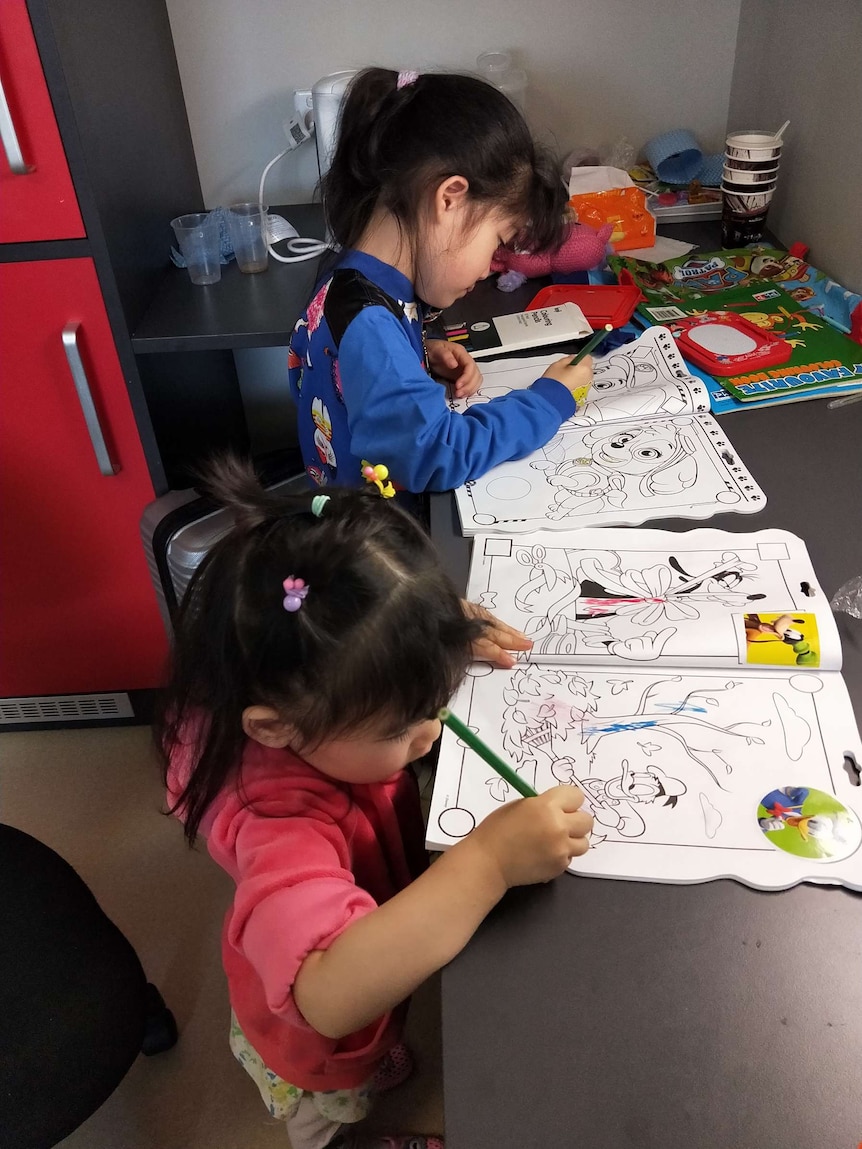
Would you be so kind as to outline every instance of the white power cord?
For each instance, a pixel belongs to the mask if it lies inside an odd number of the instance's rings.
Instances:
[[[296,236],[287,240],[287,250],[293,254],[285,256],[275,251],[269,236],[268,226],[266,241],[268,253],[277,261],[287,263],[298,262],[318,257],[325,251],[332,246],[324,241]],[[286,155],[312,136],[306,127],[297,120],[292,120],[286,127],[288,138],[291,142],[288,147],[269,161],[263,170],[260,181],[258,201],[262,212],[265,206],[264,192],[266,177],[273,166]]]

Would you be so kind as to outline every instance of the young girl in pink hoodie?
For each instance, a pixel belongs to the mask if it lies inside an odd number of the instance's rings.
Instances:
[[[440,1149],[442,1138],[366,1136],[356,1124],[369,1112],[374,1093],[396,1085],[410,1073],[410,1056],[400,1041],[408,997],[417,986],[456,955],[509,887],[550,880],[586,849],[591,817],[579,809],[584,796],[569,785],[503,806],[428,868],[416,781],[408,765],[429,752],[441,731],[435,715],[459,685],[477,644],[507,635],[494,621],[469,617],[424,532],[409,515],[369,487],[287,497],[263,491],[249,469],[230,461],[213,472],[212,490],[235,514],[236,526],[207,556],[191,582],[178,619],[173,671],[158,732],[171,809],[184,823],[186,838],[205,837],[210,855],[232,876],[237,889],[224,925],[222,948],[232,1010],[231,1049],[254,1079],[271,1113],[286,1120],[293,1149],[321,1149],[325,1146]]]

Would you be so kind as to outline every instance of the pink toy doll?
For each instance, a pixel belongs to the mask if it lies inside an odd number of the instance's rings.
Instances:
[[[554,273],[563,274],[595,267],[603,261],[607,243],[612,231],[612,225],[606,224],[596,231],[589,226],[572,222],[568,226],[566,236],[561,246],[553,253],[547,252],[539,254],[513,252],[503,247],[497,249],[491,263],[491,272],[501,272],[497,285],[500,290],[510,292],[516,290],[526,279],[550,275]]]

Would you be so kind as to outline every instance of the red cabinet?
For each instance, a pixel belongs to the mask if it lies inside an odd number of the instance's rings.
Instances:
[[[92,260],[61,259],[0,264],[0,293],[4,318],[0,347],[0,427],[3,431],[0,464],[0,623],[2,638],[0,695],[9,696],[134,689],[157,686],[166,656],[166,641],[138,533],[139,514],[154,495]],[[101,467],[92,436],[100,447]]]
[[[23,242],[83,237],[85,231],[24,0],[0,0],[0,133],[2,140],[0,151],[0,243]]]
[[[147,691],[161,682],[168,646],[138,532],[139,515],[155,493],[129,391],[141,382],[121,365],[124,328],[112,327],[104,299],[112,292],[115,317],[121,315],[111,261],[81,140],[52,16],[64,10],[35,3],[33,25],[24,0],[0,0],[0,317],[0,698]],[[82,215],[74,179],[81,187],[80,203],[91,205]],[[45,72],[53,76],[51,98]],[[62,137],[54,112],[65,126]],[[91,256],[98,249],[99,269]]]

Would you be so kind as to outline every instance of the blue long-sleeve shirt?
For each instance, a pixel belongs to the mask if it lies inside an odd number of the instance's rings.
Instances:
[[[499,463],[527,455],[549,441],[576,408],[570,391],[554,379],[540,378],[525,390],[511,392],[461,413],[450,411],[445,388],[427,374],[422,338],[423,306],[416,300],[410,280],[393,267],[363,253],[349,252],[318,291],[294,330],[289,353],[290,388],[297,404],[300,445],[307,472],[317,484],[361,485],[361,461],[386,465],[395,484],[413,493],[451,489],[480,476]]]

